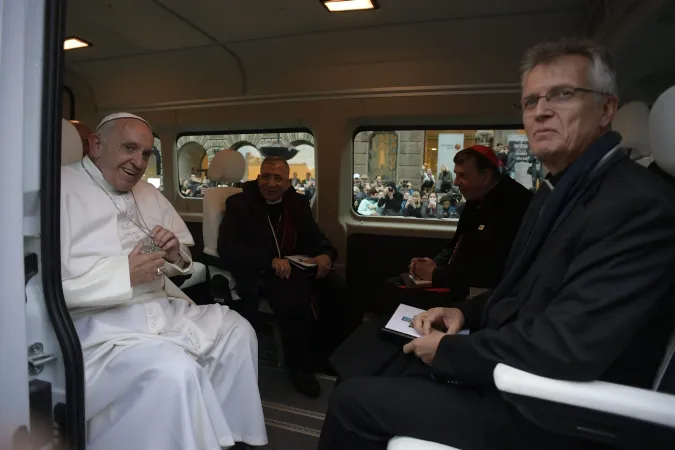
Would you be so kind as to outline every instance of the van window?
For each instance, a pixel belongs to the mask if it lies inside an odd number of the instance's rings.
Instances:
[[[163,192],[163,177],[162,168],[161,145],[161,141],[157,135],[154,135],[154,139],[152,155],[149,158],[147,167],[142,179],[148,182]]]
[[[494,151],[500,162],[500,170],[529,189],[536,190],[544,177],[542,164],[530,153],[528,140],[524,130],[514,127],[507,129],[388,129],[360,129],[355,132],[353,144],[353,209],[360,216],[396,216],[435,219],[459,219],[464,201],[461,191],[454,185],[454,157],[459,150],[477,144],[486,145]]]
[[[208,167],[215,154],[224,149],[233,149],[243,154],[246,162],[246,169],[242,182],[256,179],[259,174],[262,161],[266,156],[280,156],[288,160],[290,168],[290,178],[296,190],[310,198],[314,195],[316,183],[314,137],[308,129],[284,129],[274,130],[239,132],[219,132],[199,134],[181,134],[177,141],[177,166],[180,194],[185,197],[202,197],[208,188],[226,184],[208,179]]]

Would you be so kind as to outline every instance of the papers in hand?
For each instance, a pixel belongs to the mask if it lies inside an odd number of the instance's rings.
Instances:
[[[415,316],[425,312],[424,310],[403,304],[401,303],[383,329],[385,331],[412,339],[417,338],[422,336],[419,332],[412,327],[412,323]],[[471,333],[467,328],[456,333],[459,335]]]
[[[420,286],[429,286],[433,283],[432,282],[431,280],[423,280],[408,274],[408,275],[415,285]]]
[[[312,257],[305,255],[293,255],[291,256],[286,256],[290,263],[299,268],[303,270],[309,270],[317,267],[317,264],[311,263]]]
[[[422,280],[413,276],[409,273],[401,273],[401,277],[406,288],[424,288],[432,286],[432,281],[428,280]]]

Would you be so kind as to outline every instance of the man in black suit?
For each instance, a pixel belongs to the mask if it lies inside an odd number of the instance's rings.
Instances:
[[[456,233],[450,243],[433,258],[413,258],[409,266],[410,274],[419,279],[432,282],[431,289],[402,289],[403,284],[400,275],[386,282],[378,300],[378,314],[390,314],[402,303],[424,309],[451,304],[466,298],[470,287],[481,288],[494,288],[499,281],[511,246],[533,194],[511,178],[500,174],[498,167],[498,158],[490,148],[482,145],[474,145],[458,152],[454,159],[456,176],[454,182],[467,200],[457,225]]]
[[[512,248],[504,277],[492,294],[472,299],[456,308],[435,308],[414,318],[414,326],[424,335],[406,344],[403,350],[412,360],[401,377],[356,378],[345,381],[332,394],[320,441],[319,449],[385,449],[387,440],[395,435],[406,435],[463,449],[583,448],[574,438],[551,434],[529,421],[523,411],[504,400],[494,386],[492,371],[498,362],[539,375],[577,381],[604,380],[648,389],[658,368],[672,325],[675,283],[672,271],[675,264],[675,194],[667,183],[631,161],[618,148],[621,136],[608,130],[618,105],[616,78],[608,55],[601,49],[583,41],[563,41],[539,45],[525,54],[522,101],[524,123],[532,150],[550,172],[530,206]],[[547,414],[545,407],[537,411],[525,410],[530,417]],[[455,334],[466,326],[473,331],[468,335]]]
[[[255,324],[260,295],[263,291],[272,309],[278,317],[286,361],[289,368],[292,381],[298,391],[310,397],[317,397],[321,391],[313,372],[318,361],[310,346],[316,338],[314,329],[323,331],[324,352],[329,353],[348,333],[344,307],[348,299],[345,283],[332,269],[338,253],[315,223],[306,197],[297,193],[290,185],[288,163],[281,158],[269,157],[263,161],[258,179],[242,184],[243,192],[230,197],[226,200],[226,211],[219,230],[218,250],[225,269],[232,273],[236,281],[237,292],[242,299],[237,309],[246,318]],[[316,265],[316,271],[308,271],[290,263],[287,256],[304,255],[312,258],[307,261]],[[321,326],[316,327],[317,318]]]

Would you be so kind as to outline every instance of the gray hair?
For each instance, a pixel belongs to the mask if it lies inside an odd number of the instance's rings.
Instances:
[[[618,96],[618,90],[617,79],[611,56],[604,48],[589,40],[570,38],[566,38],[557,41],[542,43],[531,48],[526,52],[521,65],[521,85],[524,84],[525,77],[538,65],[551,63],[565,56],[576,55],[583,56],[591,62],[588,75],[589,88],[602,93]]]

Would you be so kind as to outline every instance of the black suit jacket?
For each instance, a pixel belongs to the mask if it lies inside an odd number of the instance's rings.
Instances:
[[[443,379],[481,385],[493,385],[492,371],[499,362],[543,376],[576,381],[602,380],[641,387],[650,387],[664,353],[675,315],[675,191],[664,181],[626,158],[614,165],[596,188],[585,195],[566,220],[545,243],[533,264],[511,296],[492,302],[487,295],[469,300],[460,306],[473,333],[467,336],[446,336],[441,341],[432,367],[435,374]],[[541,198],[551,191],[541,188],[532,203],[532,208],[541,208]]]
[[[468,287],[494,288],[500,280],[510,249],[532,197],[531,192],[508,176],[503,176],[482,201],[470,201],[466,203],[460,217],[456,233],[449,245],[440,252],[434,259],[438,267],[433,271],[432,283],[434,287],[449,288],[456,293],[460,300],[467,296]],[[461,245],[452,264],[448,264],[458,241],[463,236]]]
[[[268,222],[266,205],[257,185],[257,180],[243,183],[243,192],[227,198],[225,214],[219,228],[218,249],[224,268],[237,276],[251,277],[270,274],[272,261],[277,255],[273,235]],[[296,193],[292,187],[283,196],[283,202],[288,203],[297,231],[296,253],[314,257],[326,253],[334,262],[337,258],[337,251],[322,232],[313,218],[307,197]]]

